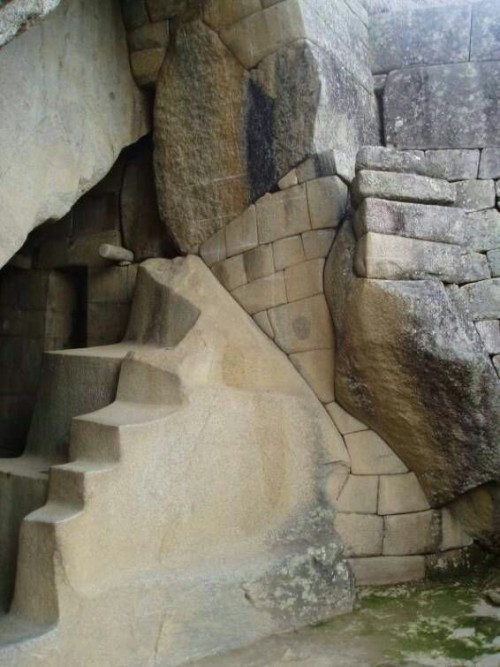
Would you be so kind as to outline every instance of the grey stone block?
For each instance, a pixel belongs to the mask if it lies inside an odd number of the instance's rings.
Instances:
[[[402,556],[398,557],[388,556],[361,558],[353,558],[349,559],[349,563],[353,571],[356,581],[359,586],[371,585],[384,585],[399,584],[405,582],[418,581],[424,579],[426,573],[424,556],[418,555],[416,556]]]
[[[496,249],[488,252],[487,257],[490,267],[492,277],[500,277],[500,249]]]
[[[490,272],[486,257],[479,253],[470,252],[461,246],[368,232],[357,244],[355,259],[355,267],[358,275],[367,278],[395,280],[424,280],[430,278],[436,278],[444,282],[462,284],[490,278]]]
[[[484,320],[482,321],[476,322],[476,328],[487,351],[491,355],[495,355],[500,354],[500,320]]]
[[[471,211],[479,211],[485,209],[494,208],[496,196],[495,189],[495,185],[493,180],[467,180],[457,182],[456,187],[457,196],[456,199],[456,206]]]
[[[485,0],[476,4],[473,8],[471,39],[471,49],[470,58],[472,61],[483,60],[496,60],[500,59],[500,32],[498,28],[500,24],[500,4],[495,0]]]
[[[474,250],[483,252],[500,248],[500,213],[495,209],[493,209],[466,214],[466,226],[465,230],[467,239],[467,243],[470,248]]]
[[[354,165],[355,159],[353,154],[343,151],[332,149],[313,156],[309,158],[299,165],[296,170],[298,182],[301,183],[318,178],[337,175],[347,182],[351,182],[354,177]]]
[[[410,174],[402,174],[390,172],[372,171],[360,171],[353,182],[351,193],[354,205],[359,205],[363,199],[370,197],[410,202],[417,202],[435,204],[453,204],[456,196],[455,187],[443,180],[432,179],[427,177]]]
[[[481,153],[481,157],[479,169],[479,179],[500,179],[500,148],[496,148],[484,148]]]
[[[500,145],[500,105],[492,105],[492,101],[500,98],[500,62],[482,62],[415,68],[390,73],[384,92],[385,132],[387,143],[398,148],[438,149],[443,148],[469,148]],[[414,113],[417,99],[418,113]]]
[[[356,171],[365,170],[385,171],[403,173],[409,173],[438,178],[443,178],[444,170],[440,165],[428,164],[423,151],[411,151],[403,152],[381,146],[364,146],[359,151],[356,158]]]
[[[454,149],[448,150],[430,150],[425,153],[427,162],[434,165],[440,169],[443,178],[449,181],[457,181],[477,178],[478,173],[480,152],[476,149]]]
[[[417,239],[462,245],[466,245],[468,240],[467,231],[467,220],[465,211],[452,207],[397,202],[373,198],[369,198],[364,200],[356,212],[355,217],[355,231],[358,239],[368,232],[398,235]]]
[[[469,314],[474,321],[500,319],[500,277],[463,286],[460,291],[460,296],[463,298]]]
[[[370,26],[370,34],[373,57],[373,72],[377,74],[418,65],[432,65],[467,61],[469,57],[470,27],[470,7],[464,5],[448,7],[425,7],[413,9],[404,9],[373,17]]]
[[[439,512],[431,510],[422,512],[384,517],[384,534],[383,555],[408,555],[428,553],[435,551],[441,542],[441,520]]]

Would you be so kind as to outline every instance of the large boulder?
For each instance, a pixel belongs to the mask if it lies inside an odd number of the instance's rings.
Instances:
[[[116,160],[122,148],[134,142],[148,130],[147,109],[144,98],[134,83],[130,71],[125,33],[118,0],[64,0],[59,7],[42,21],[14,39],[0,50],[0,146],[0,207],[2,214],[0,225],[0,267],[22,246],[28,233],[36,226],[50,219],[58,219],[68,212],[78,198],[104,177]]]
[[[359,279],[353,269],[355,241],[349,220],[344,225],[326,262],[325,289],[334,321],[337,348],[335,386],[336,400],[353,415],[376,430],[417,475],[432,504],[441,505],[487,483],[500,480],[500,383],[486,351],[450,298],[442,283],[434,280],[406,281]]]

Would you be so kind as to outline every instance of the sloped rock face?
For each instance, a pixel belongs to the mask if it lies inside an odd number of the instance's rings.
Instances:
[[[42,22],[34,26],[2,48],[0,52],[0,86],[3,92],[0,101],[0,207],[2,211],[2,222],[0,228],[0,265],[4,264],[22,245],[27,235],[33,228],[47,220],[61,218],[81,195],[102,179],[112,166],[122,148],[134,142],[148,131],[147,109],[144,98],[137,88],[131,76],[124,30],[118,0],[89,0],[83,3],[76,0],[64,0],[59,7]]]
[[[474,488],[500,478],[500,388],[497,375],[478,339],[473,337],[440,282],[427,280],[409,281],[373,280],[358,278],[353,271],[354,236],[346,223],[327,262],[325,285],[336,329],[337,359],[335,389],[337,400],[351,413],[378,431],[419,478],[432,503],[438,505],[446,503]]]

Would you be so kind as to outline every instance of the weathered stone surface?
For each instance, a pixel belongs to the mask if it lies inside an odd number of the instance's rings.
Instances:
[[[193,0],[145,0],[150,18],[154,22],[160,21],[174,17],[184,11],[189,4],[194,4]]]
[[[332,403],[326,406],[329,413],[337,427],[343,435],[360,431],[369,430],[367,426],[352,416],[337,403]]]
[[[126,28],[129,30],[136,29],[143,26],[149,22],[149,18],[146,6],[146,0],[122,0],[121,4],[123,20]]]
[[[500,320],[483,320],[475,323],[475,325],[477,330],[486,349],[490,355],[496,355],[500,354]]]
[[[268,243],[309,230],[311,226],[305,185],[299,185],[281,192],[266,195],[257,201],[256,205],[258,236],[260,243]]]
[[[341,179],[335,176],[316,179],[311,181],[306,184],[308,206],[311,224],[311,229],[318,229],[333,228],[337,227],[345,215],[347,206],[348,192],[347,186],[343,183]]]
[[[488,251],[500,248],[500,213],[496,210],[492,209],[471,213],[466,216],[466,230],[467,243],[471,249],[481,251]]]
[[[306,298],[318,294],[323,293],[323,273],[325,260],[320,258],[293,265],[285,270],[285,281],[287,293],[287,300],[291,302]]]
[[[201,245],[200,250],[200,254],[202,258],[209,267],[227,258],[226,239],[225,229],[221,229]]]
[[[466,181],[460,181],[456,183],[456,190],[457,194],[456,201],[456,206],[469,211],[476,211],[495,207],[495,185],[493,180],[468,180]]]
[[[269,313],[270,320],[274,331],[276,343],[287,353],[333,348],[333,331],[330,314],[325,298],[322,294],[271,309]]]
[[[372,514],[342,513],[338,512],[335,518],[334,526],[341,538],[344,545],[344,552],[347,557],[358,556],[374,556],[382,553],[383,531],[383,518]]]
[[[390,73],[384,92],[384,112],[387,143],[402,148],[438,149],[443,148],[469,148],[500,145],[500,109],[491,105],[491,100],[498,99],[500,92],[500,62],[485,62],[447,65],[437,67],[415,68]],[[418,114],[413,113],[418,99]]]
[[[465,546],[469,546],[472,542],[471,538],[466,534],[461,524],[446,507],[441,510],[441,526],[442,540],[440,545],[441,551],[447,551],[453,549],[458,549]]]
[[[310,351],[291,354],[290,359],[294,365],[308,383],[315,393],[318,398],[324,403],[328,403],[334,400],[334,364],[332,350],[313,350]]]
[[[335,229],[321,229],[308,232],[302,233],[302,240],[306,259],[326,258],[332,245],[335,234]]]
[[[336,334],[336,369],[335,386],[336,400],[358,419],[376,429],[419,479],[431,503],[444,503],[500,475],[500,389],[497,376],[480,341],[471,333],[440,282],[434,281],[399,282],[361,279],[353,275],[354,240],[348,225],[344,225],[336,239],[325,270],[325,290],[332,313]],[[482,305],[479,319],[495,318],[491,304],[496,281],[490,280],[462,287],[460,291]],[[398,407],[387,411],[387,405]]]
[[[500,277],[500,249],[498,250],[492,250],[487,253],[487,258],[490,266],[492,277]]]
[[[471,11],[470,7],[464,5],[452,7],[425,7],[413,9],[405,9],[375,16],[370,23],[370,37],[373,55],[373,72],[377,74],[419,65],[432,65],[468,61],[469,54]]]
[[[302,236],[296,235],[284,238],[273,243],[273,252],[276,271],[278,271],[298,263],[304,262],[307,259],[304,251]]]
[[[464,211],[451,207],[407,203],[371,198],[363,200],[355,215],[354,223],[356,235],[359,239],[368,232],[384,234],[398,235],[416,239],[461,245],[466,245],[468,241],[468,233],[469,224]]]
[[[212,266],[212,271],[217,278],[227,290],[231,291],[247,283],[247,278],[242,254],[238,255],[222,261]],[[262,310],[260,307],[256,310]]]
[[[386,516],[384,520],[384,532],[383,555],[407,555],[431,553],[437,549],[441,541],[441,518],[439,512],[430,510],[423,512]]]
[[[455,518],[459,520],[467,534],[480,544],[495,552],[500,554],[500,536],[498,528],[500,524],[500,483],[487,483],[468,492],[459,497],[450,504],[449,508]]]
[[[0,206],[2,210],[2,223],[0,227],[0,266],[23,244],[29,230],[49,219],[57,219],[66,214],[74,203],[109,171],[121,149],[148,131],[145,101],[131,77],[124,31],[119,9],[116,2],[92,0],[83,4],[74,0],[66,0],[53,13],[2,48],[0,63],[0,87],[5,92],[0,101]],[[71,41],[66,39],[71,31]]]
[[[373,278],[391,280],[420,280],[436,278],[444,282],[462,284],[490,278],[489,266],[485,256],[456,245],[369,232],[358,241],[355,257],[355,268],[358,275],[365,278]]]
[[[246,158],[245,147],[239,136],[244,134],[247,74],[222,43],[217,34],[198,20],[181,26],[176,36],[176,48],[169,51],[160,75],[157,86],[155,121],[155,166],[160,212],[164,222],[181,249],[185,251],[212,236],[217,230],[242,213],[250,202],[250,191],[246,176]]]
[[[412,473],[398,475],[384,475],[380,477],[378,509],[378,513],[382,515],[405,514],[413,512],[420,512],[430,509],[428,501],[416,476]]]
[[[378,476],[364,476],[350,475],[338,498],[337,507],[338,512],[369,514],[377,514],[378,494],[379,480]]]
[[[345,440],[348,451],[351,458],[351,463],[352,473],[358,475],[367,475],[400,474],[408,472],[407,467],[390,448],[384,440],[372,430],[366,430],[345,435]]]
[[[425,568],[425,556],[403,556],[399,557],[391,556],[385,556],[383,557],[357,558],[350,558],[349,563],[354,573],[356,581],[359,586],[368,585],[389,585],[399,583],[417,581],[424,579],[426,573]]]
[[[481,158],[479,168],[479,179],[500,179],[500,148],[484,148],[481,153]]]
[[[460,296],[464,299],[468,313],[474,321],[500,318],[500,278],[494,278],[490,280],[486,280],[472,284],[463,286],[460,290]]]
[[[297,175],[297,170],[293,169],[285,176],[278,181],[278,186],[280,190],[284,190],[294,186],[298,185],[299,183]]]
[[[354,177],[355,173],[354,165],[355,163],[355,155],[344,151],[334,150],[329,150],[311,157],[306,160],[297,167],[296,172],[299,183],[301,183],[320,178],[337,175],[345,181],[350,183]]]
[[[55,9],[56,9],[62,0],[10,0],[12,1],[0,4],[0,47],[7,43],[20,31],[24,31],[34,23],[42,19]]]
[[[271,275],[275,270],[273,259],[273,255],[272,244],[259,246],[244,253],[243,258],[246,275],[249,282]]]
[[[233,296],[248,313],[252,315],[258,312],[278,306],[287,302],[286,292],[283,271],[251,282],[236,289],[232,292]],[[237,259],[242,256],[237,256],[231,259]],[[271,322],[274,329],[274,324],[271,317]]]
[[[206,23],[216,30],[236,22],[243,18],[261,10],[262,8],[260,0],[208,0],[203,7],[203,15]]]
[[[500,36],[498,32],[498,27],[500,20],[500,8],[498,4],[495,0],[483,0],[473,7],[471,40],[470,51],[470,58],[472,61],[493,60],[500,60]]]
[[[131,31],[127,35],[127,40],[131,51],[136,51],[159,48],[167,48],[169,40],[169,26],[168,21],[162,21],[155,23],[151,23]]]
[[[445,181],[412,174],[364,170],[357,173],[352,185],[351,194],[355,205],[359,205],[363,199],[370,197],[385,199],[435,204],[450,204],[454,202],[456,195],[454,186]]]
[[[478,173],[480,150],[453,149],[451,150],[429,150],[425,152],[426,162],[433,165],[440,170],[442,177],[450,181],[457,181],[477,178]]]
[[[383,171],[403,173],[409,173],[436,178],[443,178],[443,171],[439,164],[437,167],[432,164],[427,164],[424,151],[397,151],[393,149],[382,146],[364,146],[359,151],[356,157],[356,171],[364,170]]]

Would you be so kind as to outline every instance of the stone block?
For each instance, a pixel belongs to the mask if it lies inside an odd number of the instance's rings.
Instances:
[[[484,0],[473,5],[470,53],[470,61],[495,60],[500,60],[500,36],[498,30],[498,26],[500,23],[500,8],[496,0]]]
[[[290,360],[301,374],[315,393],[321,402],[326,403],[330,402],[334,400],[334,353],[332,349],[315,350],[297,353],[290,355]]]
[[[481,281],[476,283],[463,286],[460,290],[460,295],[464,300],[469,314],[474,321],[496,319],[500,319],[500,278],[493,278],[493,279]]]
[[[359,556],[374,556],[382,553],[383,531],[383,519],[375,515],[369,514],[339,513],[335,517],[334,526],[341,538],[344,545],[344,555],[348,557]]]
[[[297,175],[297,171],[298,170],[294,169],[285,176],[278,181],[278,186],[280,190],[285,190],[291,187],[298,185],[299,183]]]
[[[350,475],[347,480],[339,496],[337,503],[337,511],[343,513],[376,514],[377,510],[379,476],[362,476]]]
[[[267,243],[298,234],[311,229],[306,189],[303,184],[290,189],[265,196],[258,200],[256,204],[259,243]]]
[[[189,0],[146,0],[147,8],[151,21],[156,22],[171,18],[179,14],[184,11],[188,4]]]
[[[479,335],[487,351],[491,355],[495,355],[500,354],[500,320],[483,320],[475,323],[475,325]]]
[[[210,267],[226,259],[227,257],[227,253],[224,227],[202,244],[200,248],[200,254],[205,263]]]
[[[381,171],[412,174],[437,178],[444,178],[444,169],[439,165],[436,166],[428,162],[423,151],[400,151],[382,146],[364,146],[359,151],[356,158],[356,171],[365,170]]]
[[[334,229],[319,229],[302,234],[302,241],[305,255],[305,259],[310,260],[320,258],[326,258],[330,250],[336,233]]]
[[[256,212],[255,206],[253,204],[243,213],[228,224],[225,229],[226,248],[228,257],[241,253],[254,248],[258,245],[257,231]]]
[[[441,551],[446,551],[454,549],[458,549],[472,544],[472,540],[466,533],[457,519],[455,519],[450,510],[444,507],[441,511],[441,531],[442,535],[440,547]]]
[[[69,265],[69,241],[65,238],[59,239],[50,239],[41,243],[35,256],[34,262],[35,268],[48,269],[66,267]]]
[[[243,260],[248,281],[250,282],[273,274],[275,270],[274,266],[272,244],[262,245],[248,251],[243,254]]]
[[[354,204],[358,206],[363,199],[370,197],[408,202],[435,204],[451,204],[455,202],[456,194],[454,185],[450,184],[446,181],[434,179],[418,175],[376,171],[360,171],[354,179],[351,192]]]
[[[352,558],[348,561],[355,576],[356,582],[359,586],[372,585],[388,585],[419,581],[425,578],[425,556],[408,556],[406,557],[382,557],[360,558]]]
[[[138,51],[159,48],[167,48],[169,40],[169,24],[167,20],[155,23],[151,23],[135,29],[127,33],[127,40],[131,51]]]
[[[469,239],[467,218],[463,210],[450,207],[397,202],[373,198],[364,199],[356,212],[354,220],[355,235],[359,238],[369,232],[391,235],[398,235],[411,238],[460,245],[466,245]]]
[[[146,7],[146,0],[122,0],[121,5],[124,24],[127,29],[135,29],[147,23],[149,19]]]
[[[252,315],[260,311],[269,309],[280,305],[286,303],[286,291],[283,273],[281,272],[251,282],[232,291],[233,296],[248,313]],[[271,317],[271,324],[274,325]]]
[[[393,556],[431,553],[437,550],[441,542],[441,519],[440,512],[432,510],[422,512],[389,516],[384,517],[384,531],[383,554]]]
[[[254,320],[263,331],[272,339],[274,339],[274,332],[271,325],[267,311],[261,311],[261,312],[254,314],[253,317]]]
[[[332,507],[336,507],[336,503],[348,479],[350,474],[349,468],[347,465],[333,464],[325,481],[325,495]]]
[[[370,34],[373,57],[372,71],[377,74],[419,65],[433,65],[468,61],[469,55],[471,8],[465,5],[460,6],[403,8],[401,10],[373,16],[370,25]]]
[[[261,0],[209,0],[203,5],[203,16],[206,23],[216,30],[232,24],[247,16],[262,10]]]
[[[490,209],[467,214],[466,219],[466,231],[467,243],[470,248],[477,251],[487,251],[500,248],[500,213],[494,209]]]
[[[364,278],[394,280],[420,280],[436,278],[444,282],[461,284],[488,279],[490,275],[489,266],[486,257],[479,253],[472,252],[461,246],[370,232],[358,241],[355,257],[355,268],[358,275]]]
[[[323,275],[325,259],[315,259],[291,266],[285,269],[285,280],[287,295],[287,300],[291,302],[303,299],[318,294],[323,293]]]
[[[456,183],[456,189],[457,195],[455,205],[469,211],[476,211],[484,209],[493,208],[495,205],[496,194],[495,193],[495,185],[493,180],[468,180],[466,181],[460,181]]]
[[[274,331],[276,343],[288,354],[298,352],[333,348],[334,341],[333,336],[333,328],[330,314],[323,294],[312,297],[274,308],[269,313],[270,320]]]
[[[160,48],[152,48],[144,50],[132,52],[130,56],[131,69],[135,80],[140,87],[153,87],[156,83],[162,65],[166,54],[166,49],[162,47]]]
[[[481,152],[481,158],[479,168],[479,179],[500,179],[500,147],[495,148],[484,148]]]
[[[88,273],[87,288],[87,298],[89,303],[130,303],[134,294],[137,272],[137,265],[130,265],[125,267],[113,266],[94,269],[90,269]]]
[[[333,402],[326,406],[326,407],[336,426],[342,435],[367,430],[369,430],[367,426],[344,410],[338,403]]]
[[[391,450],[385,441],[372,430],[368,430],[345,435],[345,440],[348,451],[351,458],[351,465],[352,473],[358,475],[387,475],[407,473],[408,469],[398,456]]]
[[[303,262],[306,260],[303,243],[303,237],[299,236],[292,236],[277,241],[273,243],[273,249],[274,261],[276,270],[281,270],[298,263]]]
[[[388,144],[400,148],[440,149],[445,148],[470,148],[500,145],[500,108],[492,108],[491,101],[500,97],[500,62],[485,62],[446,65],[434,67],[413,68],[390,73],[384,92],[384,116],[386,140]],[[418,102],[419,114],[414,114],[416,98]]]
[[[309,209],[310,220],[312,229],[336,228],[344,217],[346,212],[347,205],[348,191],[346,184],[339,178],[335,176],[331,176],[307,182],[307,198]]]
[[[296,168],[298,182],[301,183],[324,177],[337,175],[346,182],[350,183],[353,179],[355,175],[355,171],[354,167],[355,159],[354,153],[335,149],[331,149],[320,153],[308,158]]]
[[[441,177],[452,182],[461,180],[476,179],[478,174],[480,152],[476,149],[458,149],[450,150],[442,149],[440,150],[429,150],[425,152],[426,163],[435,167],[441,172]]]
[[[237,288],[246,284],[247,282],[247,278],[244,264],[243,255],[236,255],[212,266],[212,271],[217,278],[228,291],[232,291]]]
[[[499,377],[500,377],[500,355],[497,355],[492,358],[492,360],[493,364]]]
[[[124,338],[130,314],[130,304],[122,303],[88,303],[87,308],[87,344],[89,347],[114,344],[120,342]]]
[[[487,257],[491,272],[492,277],[500,277],[500,249],[498,250],[492,250],[487,253]]]
[[[412,473],[397,475],[382,475],[380,478],[378,510],[379,515],[389,515],[404,514],[424,511],[430,509],[428,501],[416,476]]]

